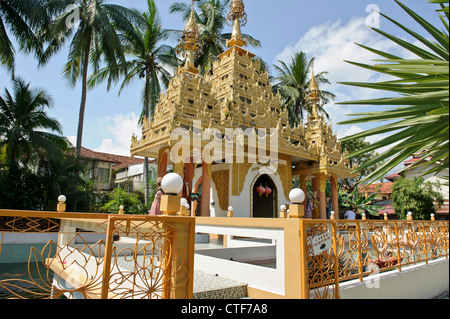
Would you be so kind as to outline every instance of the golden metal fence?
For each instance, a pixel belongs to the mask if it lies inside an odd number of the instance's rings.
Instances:
[[[0,210],[0,267],[8,262],[6,254],[2,254],[2,249],[9,245],[28,252],[27,269],[19,278],[8,278],[0,277],[0,296],[11,298],[23,298],[55,299],[62,298],[99,299],[151,299],[160,298],[191,299],[193,294],[193,268],[195,219],[188,217],[161,217],[121,215],[85,214],[16,211]],[[37,246],[36,241],[42,243]]]
[[[301,224],[302,256],[303,264],[302,268],[303,288],[303,298],[339,298],[339,282],[358,278],[361,282],[364,277],[372,274],[396,269],[400,271],[407,265],[422,263],[427,263],[431,260],[443,257],[448,259],[449,253],[449,221],[385,221],[363,220],[354,221],[342,220],[303,220]]]

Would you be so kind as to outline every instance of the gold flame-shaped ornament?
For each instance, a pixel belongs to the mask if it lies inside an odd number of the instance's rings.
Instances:
[[[230,10],[227,16],[227,25],[233,26],[233,30],[231,40],[227,41],[227,47],[238,46],[243,46],[247,44],[247,41],[242,38],[241,30],[241,26],[245,26],[247,23],[247,15],[245,11],[245,6],[243,0],[232,0],[230,6]]]

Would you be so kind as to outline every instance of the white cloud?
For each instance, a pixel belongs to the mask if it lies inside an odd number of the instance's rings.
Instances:
[[[99,133],[105,134],[108,138],[103,139],[99,147],[95,149],[95,151],[108,153],[126,156],[130,156],[131,138],[133,134],[140,136],[141,129],[138,125],[139,117],[134,112],[127,114],[117,114],[113,116],[108,116],[98,119],[99,125]]]
[[[75,147],[76,145],[77,137],[75,136],[68,136],[66,137],[72,145],[73,146]]]
[[[347,24],[343,25],[341,20],[334,22],[328,22],[321,25],[315,26],[308,30],[302,38],[296,43],[287,47],[277,56],[277,60],[288,61],[296,52],[303,51],[310,57],[316,57],[315,67],[316,72],[329,71],[328,79],[333,83],[347,81],[368,81],[378,76],[376,73],[349,65],[344,60],[354,61],[364,63],[369,63],[374,59],[379,57],[372,53],[356,45],[357,43],[376,48],[383,51],[391,51],[395,46],[391,41],[383,38],[370,29],[365,24],[365,18],[361,17],[351,19]]]
[[[362,130],[360,127],[353,125],[354,126],[350,126],[342,127],[342,128],[338,130],[337,135],[339,139],[346,137],[363,132],[363,128]]]
[[[390,93],[338,84],[337,82],[368,82],[373,83],[387,80],[392,77],[351,65],[344,60],[367,64],[375,64],[373,60],[382,58],[381,57],[363,48],[359,47],[356,43],[379,50],[407,58],[412,57],[406,51],[387,39],[378,34],[366,26],[366,17],[357,17],[350,19],[345,25],[340,19],[334,22],[330,21],[326,23],[312,27],[295,43],[289,45],[277,55],[276,60],[280,60],[290,63],[292,56],[296,53],[302,51],[310,58],[315,57],[315,70],[316,74],[323,71],[328,71],[327,77],[332,84],[320,88],[332,92],[336,95],[336,100],[324,108],[330,116],[334,128],[340,138],[366,130],[379,125],[379,123],[373,123],[345,126],[337,126],[339,122],[350,119],[347,115],[357,113],[381,110],[384,107],[379,107],[359,105],[340,105],[336,103],[377,98],[389,96]],[[382,136],[370,138],[372,143],[382,138]]]

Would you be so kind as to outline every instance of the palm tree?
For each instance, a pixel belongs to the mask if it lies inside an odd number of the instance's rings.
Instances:
[[[6,160],[11,164],[18,164],[19,162],[25,165],[30,164],[40,156],[44,154],[49,157],[54,157],[62,154],[68,147],[68,141],[59,135],[48,132],[52,131],[62,135],[62,129],[60,123],[55,119],[50,117],[46,114],[45,109],[51,107],[52,99],[46,91],[38,89],[31,89],[29,84],[20,79],[13,80],[13,95],[6,89],[3,97],[0,97],[0,149],[4,149]]]
[[[366,212],[373,216],[379,216],[379,211],[385,209],[385,207],[374,205],[372,204],[376,198],[377,194],[374,194],[367,198],[364,195],[365,188],[356,187],[352,190],[344,189],[339,191],[340,206],[344,208],[350,208],[354,210],[357,214],[361,214]]]
[[[0,64],[5,66],[11,74],[12,78],[14,78],[15,63],[15,51],[12,40],[8,37],[8,29],[20,46],[20,50],[27,52],[27,53],[34,50],[39,55],[41,51],[41,44],[35,33],[36,28],[40,22],[44,21],[43,17],[35,16],[36,8],[40,5],[38,0],[0,0]]]
[[[124,77],[119,94],[125,86],[129,85],[134,78],[138,77],[146,82],[143,87],[142,95],[143,109],[140,118],[140,124],[153,117],[154,111],[161,92],[161,84],[167,88],[171,75],[167,68],[175,68],[179,63],[173,48],[167,45],[161,44],[161,41],[166,40],[168,36],[167,31],[163,29],[156,5],[154,0],[147,0],[148,4],[148,11],[142,13],[143,19],[142,23],[136,26],[136,32],[139,38],[124,38],[124,47],[128,48],[125,52],[133,57],[131,60],[127,61],[125,67],[118,65],[114,68],[110,67],[106,67],[93,74],[89,80],[89,85],[93,86],[100,82],[107,80],[109,90],[112,83],[118,81],[120,77]],[[147,205],[149,195],[148,158],[145,158],[144,162],[145,200]]]
[[[79,212],[81,207],[85,209],[82,211],[88,211],[95,202],[101,200],[101,196],[86,188],[89,182],[84,179],[80,173],[86,170],[86,167],[81,160],[76,158],[72,152],[67,152],[59,158],[51,158],[45,157],[40,161],[36,172],[45,188],[44,210],[54,210],[57,204],[57,199],[59,195],[63,194],[67,196],[67,207],[76,207]]]
[[[449,19],[448,1],[440,0],[433,0],[432,3],[440,3],[442,12],[440,16],[444,29],[439,29],[400,2],[396,0],[403,10],[428,32],[428,36],[422,36],[389,17],[382,15],[422,44],[420,46],[414,45],[412,41],[406,41],[378,29],[371,28],[376,32],[416,55],[417,59],[406,59],[368,47],[362,47],[384,58],[376,65],[371,65],[349,62],[357,66],[377,72],[391,75],[395,79],[379,83],[343,83],[347,85],[397,93],[397,96],[370,100],[346,102],[341,104],[370,105],[392,105],[397,107],[378,112],[352,114],[358,118],[339,123],[343,125],[383,121],[391,121],[389,123],[346,138],[348,140],[381,134],[392,133],[390,136],[350,154],[349,157],[368,152],[388,146],[388,150],[363,164],[356,170],[359,172],[376,163],[387,161],[364,179],[360,183],[372,181],[381,177],[414,154],[423,151],[423,160],[414,165],[421,165],[424,175],[446,171],[448,181],[449,157]]]
[[[76,154],[78,158],[81,153],[84,118],[87,98],[89,65],[93,67],[94,72],[98,71],[102,62],[115,71],[118,65],[125,66],[126,62],[124,49],[122,45],[120,34],[125,34],[130,37],[134,37],[134,30],[133,23],[138,22],[143,18],[133,10],[112,4],[107,4],[102,0],[47,0],[41,9],[47,12],[53,19],[42,32],[43,36],[49,43],[41,58],[41,64],[47,63],[50,57],[54,54],[70,39],[68,62],[65,66],[63,75],[74,87],[80,78],[82,85],[82,92],[78,124]],[[73,18],[73,13],[77,11],[80,19],[78,27],[74,27],[69,21]]]
[[[283,61],[279,61],[280,66],[274,65],[275,69],[278,71],[278,75],[275,79],[274,91],[279,91],[283,98],[284,105],[288,108],[291,125],[298,124],[302,122],[305,118],[305,112],[312,114],[312,106],[308,100],[308,93],[312,75],[312,68],[315,58],[308,59],[305,53],[299,52],[292,57],[289,65]],[[320,96],[321,102],[318,111],[322,113],[328,118],[329,117],[322,105],[326,104],[331,100],[335,100],[335,96],[332,92],[321,91]],[[314,77],[318,85],[331,83],[325,78],[326,72],[321,72]]]
[[[198,0],[199,13],[195,12],[196,20],[198,24],[202,46],[196,57],[196,64],[200,66],[204,75],[212,69],[213,63],[225,49],[227,40],[231,39],[231,33],[223,33],[226,23],[227,12],[229,11],[230,0]],[[191,11],[191,6],[181,2],[177,2],[172,5],[170,9],[170,13],[180,13],[185,21],[189,19]],[[246,34],[241,35],[252,47],[261,47],[261,42]],[[181,34],[181,31],[172,31],[176,34]]]

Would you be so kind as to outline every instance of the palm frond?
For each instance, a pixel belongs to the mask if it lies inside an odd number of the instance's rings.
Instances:
[[[388,150],[359,167],[357,171],[380,161],[387,161],[378,169],[361,181],[363,183],[377,179],[413,155],[420,152],[427,161],[420,161],[414,165],[422,166],[423,174],[437,174],[448,169],[448,134],[449,112],[449,41],[448,16],[447,21],[442,17],[446,31],[441,31],[400,2],[396,1],[409,16],[428,32],[428,37],[422,36],[385,15],[382,15],[409,35],[423,44],[427,49],[415,45],[410,41],[403,40],[380,30],[374,29],[375,31],[418,56],[418,59],[402,59],[380,51],[362,46],[372,52],[379,54],[385,60],[374,60],[378,64],[368,65],[352,62],[348,62],[354,65],[380,73],[391,75],[397,79],[376,83],[345,82],[341,84],[357,87],[395,93],[397,95],[391,97],[340,103],[338,104],[363,105],[396,106],[383,111],[352,114],[356,118],[339,123],[341,125],[349,125],[374,122],[388,122],[388,123],[343,139],[343,141],[383,134],[390,135],[348,156],[383,148],[388,148]]]

